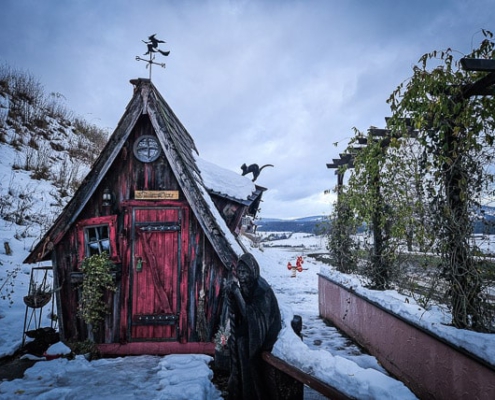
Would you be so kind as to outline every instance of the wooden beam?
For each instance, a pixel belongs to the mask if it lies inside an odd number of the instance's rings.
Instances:
[[[405,125],[408,127],[411,127],[411,119],[409,118],[401,118],[401,120],[405,121]],[[391,117],[385,117],[386,124],[388,125],[388,124],[391,119]]]
[[[409,130],[405,133],[398,134],[392,134],[392,132],[390,129],[386,129],[370,128],[369,131],[371,135],[371,136],[379,138],[380,137],[385,138],[389,138],[393,137],[397,138],[406,137],[417,138],[418,134],[418,130],[408,129]]]
[[[340,173],[338,172],[339,168],[343,166],[347,166],[349,168],[354,168],[354,163],[351,159],[351,161],[347,163],[335,164],[326,163],[328,169],[336,169],[336,174]]]
[[[262,355],[263,360],[269,364],[300,382],[312,388],[321,394],[332,400],[348,400],[352,399],[332,386],[300,370],[268,352],[263,352]]]
[[[489,87],[495,84],[495,72],[491,72],[482,78],[472,84],[465,86],[462,92],[462,98],[466,99],[472,96],[477,95],[480,91],[485,90]]]
[[[352,160],[353,156],[353,154],[347,153],[342,153],[338,155],[340,155],[341,159],[344,163],[347,163]]]
[[[333,159],[334,164],[338,165],[339,166],[349,164],[347,163],[351,160],[341,159]]]
[[[469,71],[478,71],[495,72],[495,60],[488,59],[461,58],[460,63],[464,70]]]
[[[389,136],[391,131],[388,129],[371,128],[368,130],[372,136],[380,137],[384,137]]]
[[[347,166],[349,168],[354,168],[354,164],[353,160],[350,161],[346,163],[345,162],[337,163],[327,163],[326,165],[328,169],[336,169],[336,172],[334,173],[338,174],[339,172],[338,173],[339,168],[343,166]]]
[[[478,90],[472,90],[471,95],[476,96],[495,96],[495,88],[481,88]]]

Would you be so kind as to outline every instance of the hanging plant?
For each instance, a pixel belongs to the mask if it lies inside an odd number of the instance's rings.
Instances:
[[[104,300],[105,291],[108,290],[115,292],[116,288],[113,277],[111,272],[115,265],[108,259],[108,253],[104,253],[92,256],[84,259],[81,269],[84,274],[82,286],[82,293],[79,305],[79,315],[88,325],[92,325],[93,330],[97,330],[99,324],[109,312],[108,308]]]

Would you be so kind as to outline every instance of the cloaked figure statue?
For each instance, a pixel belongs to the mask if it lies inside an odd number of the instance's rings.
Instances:
[[[231,370],[228,384],[229,400],[269,399],[269,382],[267,382],[261,355],[262,351],[271,351],[281,328],[281,316],[276,297],[273,291],[265,279],[261,277],[258,263],[252,254],[246,253],[240,257],[234,270],[237,276],[238,282],[230,281],[227,285],[227,297],[231,330],[229,341],[231,360]]]

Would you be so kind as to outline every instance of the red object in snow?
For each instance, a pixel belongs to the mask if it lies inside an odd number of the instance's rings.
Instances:
[[[301,272],[303,270],[302,265],[304,262],[303,258],[302,256],[298,256],[296,262],[296,270],[297,268],[298,272]]]
[[[292,262],[288,262],[287,267],[290,270],[292,270],[292,277],[295,277],[296,275],[296,271],[298,272],[302,272],[303,268],[302,269],[302,265],[304,262],[303,258],[302,256],[298,256],[296,260],[296,265],[294,266],[290,263]]]
[[[60,354],[48,354],[45,352],[44,354],[43,352],[43,356],[47,359],[45,360],[49,361],[60,358],[61,357],[63,356]]]

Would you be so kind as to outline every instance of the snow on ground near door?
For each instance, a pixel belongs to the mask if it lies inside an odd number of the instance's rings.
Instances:
[[[262,275],[272,286],[277,296],[285,323],[273,353],[358,399],[406,399],[415,397],[402,383],[388,376],[375,358],[362,353],[359,348],[351,343],[334,328],[327,326],[318,316],[318,273],[336,274],[326,266],[307,256],[307,254],[324,250],[325,244],[323,239],[305,234],[294,234],[282,244],[299,247],[271,247],[265,244],[263,248],[249,248],[259,261]],[[59,359],[39,362],[26,371],[24,378],[0,384],[0,399],[38,398],[43,399],[108,399],[112,398],[185,399],[220,399],[220,394],[211,383],[212,372],[207,365],[210,357],[193,355],[175,355],[163,357],[144,356],[97,360],[89,362],[81,356],[73,360]],[[26,294],[30,268],[23,265],[14,285],[13,303],[10,307],[7,300],[0,300],[0,356],[12,354],[21,344],[25,309],[22,297]],[[0,278],[6,278],[6,271],[19,266],[28,252],[24,243],[17,241],[9,241],[14,255],[8,256],[0,250]],[[493,362],[495,349],[495,335],[480,334],[456,330],[460,340],[473,343],[473,336]],[[374,294],[400,312],[411,312],[410,305],[419,310],[413,299],[407,304],[401,296],[388,291]],[[303,342],[294,334],[289,325],[293,314],[301,315],[303,320]],[[294,265],[298,254],[304,257],[304,270],[292,278],[287,266],[289,261]],[[42,326],[50,326],[49,311],[47,307],[42,318]],[[360,285],[356,277],[339,275],[342,281],[352,281],[354,285]],[[439,321],[449,317],[440,310],[433,309]],[[420,310],[424,319],[427,312]]]

